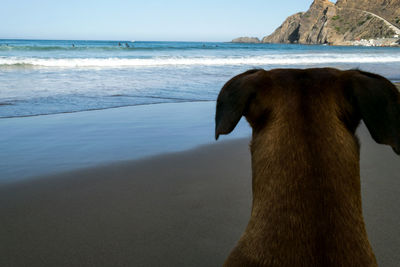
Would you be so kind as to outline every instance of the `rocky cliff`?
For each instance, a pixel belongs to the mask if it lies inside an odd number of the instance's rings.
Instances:
[[[400,28],[400,0],[338,0],[336,4],[337,8],[348,8],[359,9],[371,12],[387,20],[391,23]]]
[[[338,0],[335,4],[327,0],[315,0],[310,7],[308,11],[295,14],[287,18],[280,27],[275,30],[272,34],[263,38],[261,42],[268,43],[290,43],[313,44],[323,44],[342,45],[365,39],[391,38],[391,43],[395,43],[400,33],[400,0]]]

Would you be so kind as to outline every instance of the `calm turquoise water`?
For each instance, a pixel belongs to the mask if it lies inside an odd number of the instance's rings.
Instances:
[[[291,45],[171,42],[90,41],[20,40],[0,40],[0,118],[50,114],[135,105],[175,102],[206,101],[214,100],[223,84],[232,76],[251,68],[263,68],[267,69],[287,67],[301,68],[330,66],[343,69],[356,68],[379,73],[395,81],[400,80],[400,48],[339,47]]]

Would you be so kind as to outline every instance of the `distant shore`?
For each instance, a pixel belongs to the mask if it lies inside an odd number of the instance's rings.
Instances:
[[[377,39],[363,39],[352,41],[348,41],[343,43],[343,45],[361,46],[372,47],[370,46],[379,47],[388,47],[386,46],[395,47],[400,47],[400,39],[398,38],[381,38]]]
[[[363,39],[351,41],[343,41],[345,42],[339,44],[335,44],[335,46],[356,46],[377,47],[400,47],[400,39],[398,38],[379,38],[377,39]],[[256,44],[260,44],[264,43],[259,38],[255,37],[238,37],[240,38],[236,38],[231,41],[233,43],[241,43]],[[326,45],[324,44],[319,44],[322,45]]]

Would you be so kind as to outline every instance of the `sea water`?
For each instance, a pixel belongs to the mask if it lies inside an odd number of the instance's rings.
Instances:
[[[0,40],[0,184],[36,176],[111,163],[189,149],[214,140],[215,99],[223,84],[233,76],[251,68],[287,68],[332,67],[343,69],[357,68],[381,74],[394,81],[400,81],[400,48],[341,47],[296,45],[168,42],[94,41],[12,40]],[[228,138],[248,137],[252,133],[250,128],[243,119],[232,134],[221,137],[222,141]]]
[[[42,115],[112,108],[117,107],[149,104],[202,101],[214,101],[223,84],[234,75],[252,68],[262,68],[266,69],[279,68],[334,67],[342,69],[356,68],[381,74],[394,81],[400,80],[400,49],[387,47],[339,47],[316,45],[247,44],[192,42],[91,41],[57,40],[0,40],[0,118]]]

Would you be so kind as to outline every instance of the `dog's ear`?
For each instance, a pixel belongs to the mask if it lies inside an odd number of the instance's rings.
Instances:
[[[220,91],[217,101],[215,121],[215,137],[217,140],[220,134],[229,134],[236,126],[245,112],[252,98],[255,94],[256,80],[258,78],[257,73],[262,70],[250,70],[236,76],[227,82]]]
[[[352,87],[355,104],[372,137],[377,143],[389,145],[392,147],[396,154],[400,154],[400,94],[395,85],[385,78],[375,74],[359,71],[355,71],[352,77]]]

